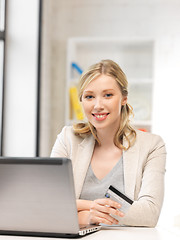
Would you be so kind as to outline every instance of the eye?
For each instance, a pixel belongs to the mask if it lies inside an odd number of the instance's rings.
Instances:
[[[113,96],[113,94],[109,93],[108,93],[104,95],[106,96],[105,97],[109,98]]]
[[[94,97],[92,95],[88,95],[84,97],[87,99],[92,99]]]

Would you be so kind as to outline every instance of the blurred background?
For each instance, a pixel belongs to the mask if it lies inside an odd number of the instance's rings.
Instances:
[[[120,65],[127,76],[129,83],[129,103],[133,106],[135,115],[133,123],[139,129],[161,135],[166,144],[167,152],[167,163],[165,200],[159,223],[163,225],[180,225],[180,191],[178,185],[180,181],[180,159],[179,155],[180,115],[179,105],[180,101],[180,0],[175,0],[92,0],[0,0],[0,110],[1,156],[49,156],[57,135],[64,126],[83,119],[83,113],[77,99],[76,85],[82,71],[92,64],[102,59],[113,59]]]

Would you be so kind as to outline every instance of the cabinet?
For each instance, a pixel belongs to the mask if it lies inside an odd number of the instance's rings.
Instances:
[[[133,39],[105,38],[71,38],[68,40],[67,51],[67,76],[66,89],[68,93],[71,87],[76,85],[79,79],[80,74],[81,70],[87,69],[91,65],[103,59],[111,59],[118,63],[126,75],[129,83],[129,92],[128,101],[132,106],[134,110],[134,117],[132,120],[132,124],[139,128],[147,131],[151,131],[152,123],[151,124],[152,114],[152,107],[153,85],[153,71],[154,49],[154,41],[147,39]],[[67,108],[66,115],[66,124],[69,124],[75,121],[76,117],[71,115],[72,120],[70,117],[70,108]],[[69,106],[70,100],[69,95],[67,93],[66,106]]]

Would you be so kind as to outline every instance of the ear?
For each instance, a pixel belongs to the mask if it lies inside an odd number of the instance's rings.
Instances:
[[[127,96],[124,96],[122,101],[122,105],[126,105],[127,103]]]

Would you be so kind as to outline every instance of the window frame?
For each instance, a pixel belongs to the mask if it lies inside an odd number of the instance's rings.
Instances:
[[[0,88],[2,92],[2,97],[0,101],[1,106],[0,109],[1,109],[0,116],[1,120],[0,121],[0,156],[4,155],[3,154],[3,119],[4,103],[4,89],[5,73],[5,57],[6,41],[6,19],[7,11],[6,13],[7,0],[4,0],[4,9],[3,13],[4,21],[4,29],[0,29],[0,41],[3,41],[3,49],[2,68],[2,82],[0,84],[2,84],[1,88]],[[1,82],[1,78],[0,80]]]

